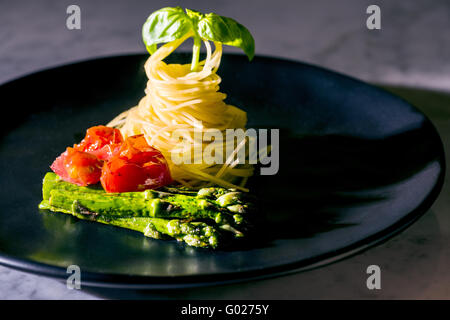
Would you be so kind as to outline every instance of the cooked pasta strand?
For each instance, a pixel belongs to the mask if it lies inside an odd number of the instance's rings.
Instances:
[[[194,128],[203,134],[210,129],[218,129],[225,135],[225,129],[245,128],[247,117],[243,110],[225,103],[226,94],[219,92],[221,79],[216,73],[220,64],[222,52],[222,47],[220,43],[215,43],[215,49],[213,53],[209,42],[205,41],[206,53],[206,59],[200,62],[200,71],[191,72],[189,64],[166,64],[163,60],[188,38],[193,35],[187,34],[186,36],[161,46],[147,61],[144,68],[148,78],[147,86],[145,91],[146,95],[141,99],[138,105],[120,114],[107,125],[119,128],[125,137],[137,134],[144,134],[149,144],[160,150],[168,161],[173,179],[183,185],[191,187],[201,187],[214,184],[220,186],[248,191],[245,187],[248,177],[253,174],[253,165],[239,164],[232,158],[242,147],[242,143],[238,145],[231,156],[229,155],[224,164],[198,164],[193,161],[202,157],[195,148]],[[175,165],[171,159],[171,154],[180,150],[191,153],[192,164]],[[189,148],[180,148],[179,142],[172,138],[173,132],[179,129],[186,130],[185,139],[190,143]],[[205,142],[201,147],[201,153],[210,142]]]

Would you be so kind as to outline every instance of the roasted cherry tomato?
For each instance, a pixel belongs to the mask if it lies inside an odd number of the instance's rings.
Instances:
[[[65,181],[76,184],[80,186],[86,186],[92,184],[98,183],[100,179],[103,162],[94,155],[86,152],[76,150],[73,148],[68,147],[64,153],[57,157],[51,166],[52,170]]]
[[[156,149],[148,145],[143,135],[129,137],[125,140],[117,154],[104,164],[100,181],[106,192],[127,192],[138,191],[157,188],[168,184],[172,181],[167,163],[162,154]]]
[[[120,130],[113,128],[100,125],[92,127],[87,130],[85,138],[78,144],[74,145],[74,149],[81,151],[87,152],[95,155],[101,160],[108,160],[119,150],[123,140]]]

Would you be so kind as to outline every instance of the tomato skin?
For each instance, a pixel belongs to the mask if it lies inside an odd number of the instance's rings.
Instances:
[[[108,160],[119,150],[123,140],[120,130],[113,128],[100,125],[89,128],[86,132],[86,137],[78,144],[74,145],[74,149],[94,154],[96,156],[101,160]]]
[[[106,145],[101,148],[97,150],[91,151],[89,151],[89,153],[94,155],[99,159],[105,161],[107,161],[111,159],[120,150],[121,144],[108,144],[110,145]]]
[[[76,150],[73,148],[68,147],[51,165],[52,170],[65,181],[81,186],[86,186],[92,184],[98,183],[100,179],[103,162],[93,155],[86,152]]]
[[[139,164],[143,164],[151,160],[155,157],[159,156],[163,157],[160,151],[148,145],[144,135],[136,135],[129,137],[123,142],[119,151],[119,157],[127,160],[131,162]]]
[[[145,163],[143,166],[148,176],[148,178],[145,185],[149,188],[156,188],[170,184],[173,181],[171,177],[168,165],[165,159],[163,157],[162,160],[158,160],[158,162],[153,162],[153,161]]]
[[[101,183],[106,192],[127,192],[138,191],[157,188],[168,184],[172,182],[167,162],[158,150],[148,145],[143,135],[128,137],[123,143],[118,153],[109,160],[104,166],[102,170]]]
[[[143,166],[118,157],[113,157],[111,160],[104,164],[100,180],[105,192],[114,193],[140,191],[147,189],[154,189],[168,184],[172,181],[166,164],[152,162],[148,162]]]
[[[146,177],[144,169],[138,165],[116,157],[105,163],[102,169],[102,174],[100,180],[105,191],[111,193],[128,192],[144,190]]]

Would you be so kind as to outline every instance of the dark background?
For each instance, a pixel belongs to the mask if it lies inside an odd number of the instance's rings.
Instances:
[[[351,0],[289,1],[285,0],[197,1],[86,1],[24,1],[0,0],[0,83],[46,68],[95,57],[141,52],[145,52],[140,35],[141,26],[151,12],[162,7],[176,5],[232,17],[244,24],[254,34],[257,54],[281,57],[309,62],[348,74],[367,81],[387,85],[389,89],[411,101],[426,113],[438,128],[448,151],[450,139],[450,97],[446,94],[450,89],[450,34],[450,2],[445,0],[414,0],[379,1]],[[349,259],[309,272],[243,284],[183,291],[147,292],[68,290],[65,285],[52,280],[0,267],[0,299],[92,299],[105,297],[122,298],[249,298],[253,299],[342,298],[381,298],[385,299],[450,298],[450,277],[448,270],[450,263],[450,213],[449,188],[446,184],[441,195],[429,212],[405,232],[384,244]],[[382,290],[371,291],[366,288],[366,267],[372,264],[380,265],[382,274]],[[366,27],[366,7],[374,3],[381,7],[382,29],[370,31]],[[81,7],[81,30],[67,30],[66,25],[66,7],[74,3]],[[226,48],[226,52],[236,52],[231,48]],[[9,107],[2,104],[2,109]]]

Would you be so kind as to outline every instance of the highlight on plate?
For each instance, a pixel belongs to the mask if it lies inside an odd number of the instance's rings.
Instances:
[[[256,157],[255,152],[244,146],[250,143],[249,138],[235,145],[235,139],[221,139],[221,147],[213,150],[225,159],[222,164],[195,160],[203,155],[210,141],[204,141],[204,134],[214,130],[226,136],[226,131],[232,129],[245,129],[247,121],[246,112],[224,102],[226,95],[219,90],[221,79],[217,73],[222,55],[222,44],[241,48],[251,61],[254,55],[254,41],[249,31],[235,20],[212,13],[206,14],[187,9],[167,7],[152,13],[143,26],[142,35],[150,56],[145,64],[145,70],[148,80],[145,95],[136,106],[116,116],[107,126],[99,125],[87,129],[85,138],[79,143],[67,148],[51,165],[52,172],[46,173],[43,183],[43,199],[39,208],[74,215],[78,218],[131,229],[157,239],[176,239],[192,246],[216,248],[246,237],[252,232],[257,214],[255,199],[245,186],[254,169],[251,161],[235,161],[235,157],[239,152],[248,159]],[[192,62],[187,64],[169,64],[163,61],[184,42],[193,38]],[[175,163],[170,156],[177,150],[187,154],[190,161]],[[200,62],[200,53],[202,42],[206,50],[206,58]],[[180,150],[180,135],[184,143]],[[200,131],[201,140],[197,135]]]

